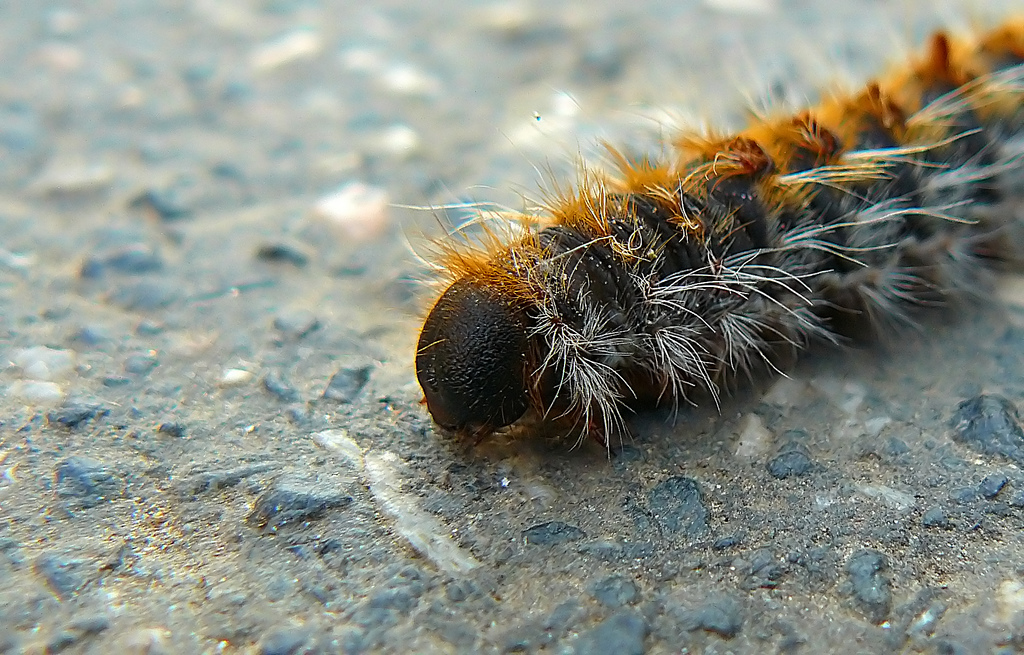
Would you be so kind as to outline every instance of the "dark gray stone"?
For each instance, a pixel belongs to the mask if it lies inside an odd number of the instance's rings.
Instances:
[[[280,332],[283,337],[292,340],[300,340],[322,327],[318,317],[311,312],[303,310],[280,312],[273,320],[273,327]]]
[[[276,630],[265,637],[260,645],[259,651],[260,655],[296,655],[309,639],[310,631],[305,628],[290,627]]]
[[[1008,477],[1000,473],[987,475],[978,486],[978,491],[983,498],[990,499],[995,498],[1008,482]]]
[[[729,598],[712,598],[702,605],[685,613],[683,617],[684,627],[690,631],[702,630],[716,634],[726,639],[732,639],[740,632],[743,622],[743,618],[740,606],[737,602]]]
[[[599,603],[614,610],[625,605],[636,603],[639,597],[639,591],[633,579],[618,575],[614,575],[603,579],[594,584],[591,589],[591,594]]]
[[[134,375],[146,375],[158,365],[158,359],[154,356],[147,353],[135,353],[126,357],[123,367],[126,373]]]
[[[905,441],[896,437],[890,437],[883,447],[884,454],[894,457],[898,457],[910,452],[910,448]]]
[[[92,403],[80,400],[70,399],[60,407],[48,413],[47,418],[49,424],[71,429],[75,429],[90,421],[101,418],[109,414],[109,409],[104,405],[97,403]]]
[[[156,336],[162,334],[166,329],[163,324],[150,319],[142,319],[137,325],[135,329],[135,333],[140,336]]]
[[[182,219],[189,217],[192,211],[180,196],[175,188],[166,189],[150,189],[143,192],[131,200],[128,206],[133,209],[153,214],[158,218],[165,221],[170,221]]]
[[[522,536],[527,544],[538,545],[552,545],[570,542],[586,537],[585,532],[578,527],[559,521],[553,521],[531,526],[523,531]]]
[[[984,454],[1003,456],[1020,465],[1024,465],[1024,431],[1021,426],[1020,416],[1015,405],[1005,398],[997,395],[987,395],[983,394],[960,403],[950,420],[955,439]]]
[[[576,622],[583,612],[581,605],[574,598],[561,603],[553,610],[542,626],[547,634],[558,635],[569,629],[571,625]]]
[[[299,392],[277,372],[271,371],[264,376],[262,382],[263,388],[272,395],[285,402],[297,402],[300,398]]]
[[[332,376],[323,394],[323,398],[342,403],[352,403],[368,382],[372,368],[368,366],[353,368],[342,368]]]
[[[885,621],[889,615],[892,603],[891,583],[887,575],[888,565],[886,556],[876,550],[864,549],[852,554],[847,562],[846,569],[849,578],[850,588],[855,606],[873,623],[879,624]]]
[[[107,297],[109,302],[129,311],[153,311],[170,306],[180,298],[179,286],[167,281],[157,280],[144,280],[136,283],[120,285],[114,288]]]
[[[925,527],[936,528],[946,527],[949,525],[949,521],[943,509],[937,506],[929,509],[922,515],[922,523]]]
[[[181,438],[185,436],[187,432],[187,429],[184,423],[171,421],[162,423],[158,426],[157,430],[160,434],[176,438]]]
[[[665,480],[652,489],[648,497],[649,507],[665,535],[681,534],[691,538],[703,536],[708,530],[709,511],[705,505],[699,485],[694,479],[682,476],[675,476]]]
[[[749,564],[746,568],[747,572],[746,586],[752,588],[774,588],[785,574],[785,569],[780,563],[778,559],[770,549],[765,548],[753,552],[750,556]]]
[[[62,556],[50,553],[45,553],[36,558],[33,564],[33,570],[41,577],[56,596],[62,600],[66,600],[76,595],[87,582],[84,563],[79,560],[66,558]]]
[[[574,647],[574,652],[580,655],[643,655],[646,651],[644,644],[649,628],[643,617],[634,611],[624,610],[609,617],[592,629],[582,634]]]
[[[813,464],[808,451],[803,445],[795,442],[789,442],[781,447],[778,454],[768,462],[766,467],[769,474],[778,479],[783,479],[802,476],[807,474],[812,470]]]
[[[72,456],[60,462],[55,469],[55,489],[58,497],[66,500],[70,506],[85,508],[96,506],[110,499],[124,496],[124,482],[120,477],[108,469],[104,463],[87,457],[79,456]]]
[[[402,612],[408,612],[416,605],[417,597],[407,589],[399,587],[400,588],[391,588],[374,591],[368,598],[368,606],[377,609],[393,609]]]
[[[52,637],[47,643],[46,652],[51,653],[61,652],[72,646],[106,631],[110,625],[109,619],[102,615],[93,615],[73,620],[67,626]]]
[[[471,595],[475,593],[475,585],[470,580],[452,580],[445,585],[445,596],[450,602],[459,603],[468,599]]]
[[[253,523],[271,529],[276,529],[286,524],[313,520],[321,516],[329,509],[347,506],[353,501],[352,497],[335,487],[315,481],[289,477],[278,480],[271,489],[258,498],[250,518]]]
[[[949,494],[950,499],[958,504],[965,505],[973,503],[979,500],[979,493],[977,488],[973,487],[963,487],[952,490]]]
[[[279,263],[287,263],[299,268],[306,266],[309,260],[309,256],[298,247],[294,245],[280,242],[261,244],[257,249],[255,258],[265,261]]]
[[[91,257],[84,262],[80,270],[80,276],[84,278],[96,278],[108,273],[128,275],[137,275],[156,272],[162,270],[164,266],[164,262],[161,256],[154,250],[145,244],[134,243],[119,247],[96,257]]]
[[[276,469],[278,465],[270,463],[258,463],[221,471],[211,471],[199,473],[184,479],[177,487],[178,492],[187,495],[193,495],[210,490],[214,491],[233,486],[248,477]]]
[[[61,653],[79,641],[79,637],[75,634],[66,630],[61,630],[47,641],[45,653],[49,654]]]
[[[86,325],[81,327],[71,336],[71,340],[84,346],[95,347],[111,341],[110,333],[106,327],[97,325]]]

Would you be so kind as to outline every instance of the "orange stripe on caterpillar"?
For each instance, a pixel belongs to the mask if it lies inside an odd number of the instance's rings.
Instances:
[[[425,320],[416,357],[417,374],[431,415],[440,427],[479,438],[532,414],[602,440],[624,431],[623,411],[639,399],[680,403],[703,394],[717,403],[721,387],[734,377],[760,369],[773,371],[812,342],[865,327],[877,331],[911,320],[915,306],[940,303],[981,289],[985,267],[999,256],[999,243],[1010,216],[993,210],[1010,190],[1000,183],[1005,174],[1021,167],[1024,155],[1006,145],[1024,134],[1024,21],[1022,17],[971,40],[935,34],[921,55],[852,94],[834,96],[796,115],[762,120],[731,136],[680,135],[667,162],[633,161],[609,146],[614,173],[584,172],[576,186],[552,194],[543,217],[524,221],[525,235],[507,241],[489,233],[480,249],[442,243],[440,265],[448,285]]]

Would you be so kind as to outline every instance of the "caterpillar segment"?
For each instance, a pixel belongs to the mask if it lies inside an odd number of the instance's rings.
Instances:
[[[1024,162],[1024,16],[970,40],[935,34],[922,55],[851,94],[837,95],[794,116],[766,118],[731,136],[680,135],[667,162],[634,161],[610,147],[611,172],[584,171],[577,186],[550,197],[541,221],[508,243],[494,237],[482,248],[446,244],[440,263],[447,285],[424,322],[415,364],[430,414],[441,428],[478,439],[529,416],[565,424],[567,430],[609,443],[611,436],[625,434],[624,411],[640,402],[680,403],[708,397],[715,403],[732,381],[760,370],[776,371],[811,343],[869,329],[878,333],[912,321],[915,308],[982,293],[986,269],[1006,258],[1015,219],[1005,206]]]

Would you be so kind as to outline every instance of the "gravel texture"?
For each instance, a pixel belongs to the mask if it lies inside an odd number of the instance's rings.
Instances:
[[[1024,276],[1007,274],[990,301],[924,319],[924,328],[876,346],[811,354],[785,378],[740,389],[720,406],[642,413],[630,421],[634,439],[609,455],[598,445],[511,433],[470,447],[434,431],[411,366],[424,292],[426,238],[476,216],[470,205],[515,209],[572,176],[577,156],[598,157],[601,140],[654,150],[662,127],[676,120],[737,125],[758,97],[800,105],[837,78],[856,85],[940,25],[998,21],[1015,3],[903,3],[748,0],[554,3],[301,0],[100,0],[90,3],[0,2],[0,389],[0,653],[596,653],[1012,652],[1024,646],[1024,302]]]

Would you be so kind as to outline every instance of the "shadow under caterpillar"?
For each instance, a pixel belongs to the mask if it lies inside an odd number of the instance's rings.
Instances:
[[[986,269],[1016,255],[1012,234],[1020,222],[1007,203],[1024,175],[1024,16],[975,38],[961,39],[938,32],[921,55],[855,93],[833,97],[792,117],[762,119],[738,134],[722,137],[681,134],[668,162],[633,161],[609,148],[616,170],[609,173],[584,172],[576,188],[552,198],[539,225],[509,243],[496,239],[482,247],[443,243],[439,266],[448,284],[427,317],[417,346],[416,369],[429,411],[439,427],[478,439],[529,416],[560,422],[607,445],[610,435],[624,433],[623,410],[637,400],[681,402],[700,392],[716,401],[729,378],[759,370],[773,371],[811,343],[867,327],[877,332],[911,321],[913,308],[984,292]]]

